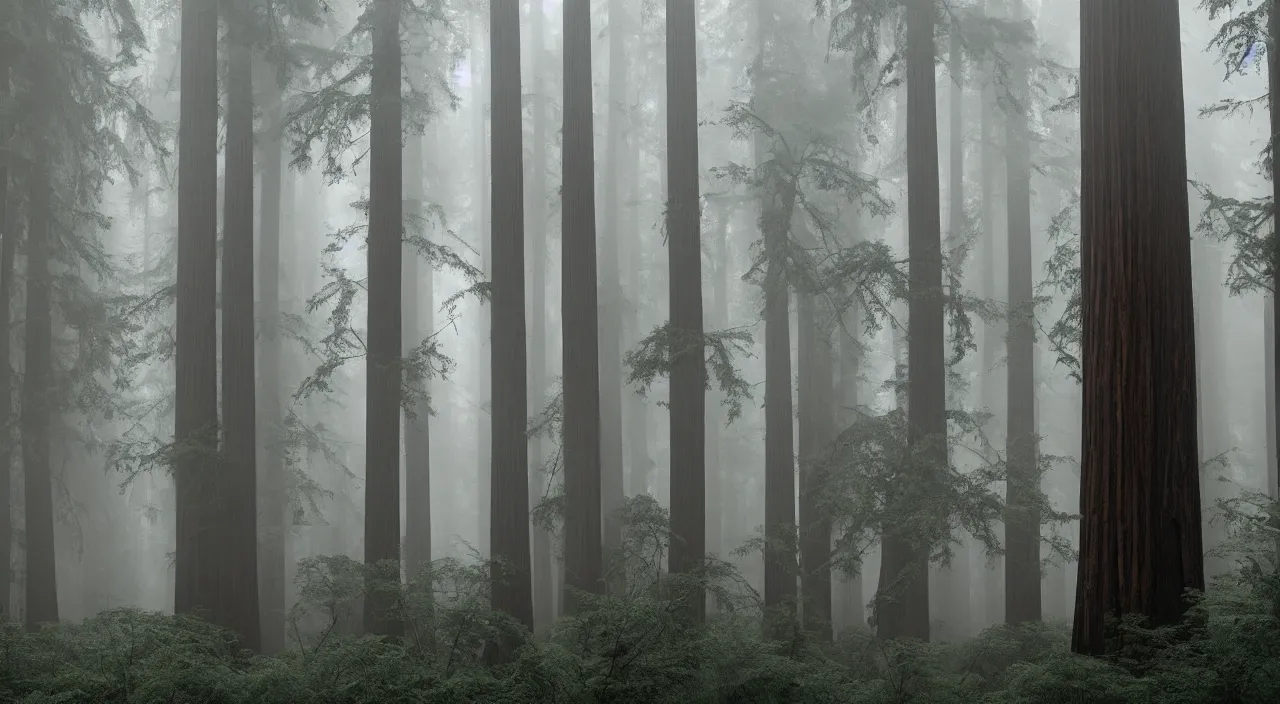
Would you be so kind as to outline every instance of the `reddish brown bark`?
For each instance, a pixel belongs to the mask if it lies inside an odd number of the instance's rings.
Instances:
[[[1082,212],[1083,418],[1080,560],[1072,647],[1078,653],[1101,654],[1113,647],[1106,620],[1130,614],[1147,616],[1152,626],[1176,622],[1185,611],[1184,590],[1204,588],[1198,471],[1192,283],[1178,2],[1174,0],[1083,0],[1081,7]]]

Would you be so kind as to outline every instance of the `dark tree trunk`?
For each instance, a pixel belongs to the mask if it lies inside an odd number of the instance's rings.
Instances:
[[[907,125],[910,286],[908,360],[908,440],[913,452],[911,475],[902,480],[921,487],[934,484],[931,474],[942,470],[946,462],[945,375],[939,178],[934,60],[934,3],[930,0],[910,0],[907,5]],[[893,592],[878,603],[878,633],[881,637],[929,639],[928,563],[930,544],[914,532],[891,526],[884,536],[880,592]]]
[[[266,108],[266,131],[261,145],[262,175],[259,238],[258,288],[261,302],[260,381],[258,388],[259,415],[258,419],[260,486],[259,509],[260,521],[259,566],[262,651],[266,653],[277,653],[286,646],[286,563],[285,546],[288,535],[286,477],[283,449],[282,356],[280,284],[281,276],[281,212],[284,172],[282,92],[276,83],[273,68],[265,61],[261,67],[265,92],[270,96]]]
[[[175,470],[175,487],[177,498],[177,538],[175,572],[175,611],[180,614],[218,613],[224,569],[218,556],[225,538],[214,532],[214,521],[221,498],[216,467],[218,412],[217,333],[217,136],[218,128],[217,55],[218,5],[204,0],[182,0],[181,37],[181,85],[178,157],[178,250],[177,254],[175,440],[180,449]]]
[[[592,96],[590,0],[565,0],[562,12],[564,44],[563,81],[562,288],[561,298],[563,342],[564,398],[563,456],[565,489],[565,586],[593,594],[603,591],[602,577],[600,435],[600,391],[597,307],[593,113]],[[577,610],[571,593],[566,592],[566,608],[571,612]]]
[[[796,500],[789,302],[790,296],[785,263],[796,194],[795,185],[784,170],[791,165],[784,162],[787,150],[779,144],[770,145],[757,133],[754,146],[757,167],[765,169],[765,182],[761,191],[761,226],[766,255],[766,269],[764,285],[765,315],[765,504],[764,605],[774,613],[766,616],[766,634],[781,637],[794,621],[796,601],[796,554],[790,543],[794,538],[796,526]],[[771,76],[767,75],[768,35],[774,24],[772,0],[757,0],[757,31],[759,46],[755,76],[754,99],[760,109],[769,108]],[[775,150],[774,163],[768,163],[770,147]]]
[[[667,65],[667,171],[668,175],[667,228],[669,259],[669,301],[671,325],[678,339],[689,346],[672,351],[670,385],[670,476],[671,542],[669,563],[671,573],[686,572],[701,567],[706,555],[705,410],[705,367],[702,341],[703,329],[698,145],[695,7],[691,0],[668,0],[666,9]],[[705,615],[705,600],[701,593],[690,594],[688,608],[693,619],[701,621]]]
[[[371,566],[388,561],[398,563],[400,556],[400,422],[401,373],[399,359],[402,344],[401,277],[403,205],[401,71],[401,51],[399,37],[401,0],[375,0],[374,10],[370,121],[370,207],[368,241],[368,281],[365,524],[364,561]],[[403,625],[390,613],[391,595],[377,589],[365,600],[364,625],[366,632],[377,635],[398,635]],[[399,567],[378,572],[380,580],[399,578]]]
[[[1178,2],[1174,0],[1083,0],[1081,7],[1082,190],[1083,426],[1080,563],[1072,648],[1082,654],[1103,654],[1116,645],[1106,627],[1107,618],[1143,614],[1154,627],[1177,622],[1185,611],[1184,590],[1204,588],[1197,443],[1192,283]]]
[[[545,10],[540,2],[531,2],[531,72],[533,79],[533,136],[530,185],[528,189],[529,206],[527,210],[530,264],[530,330],[528,367],[530,396],[529,412],[539,418],[548,400],[547,318],[546,303],[547,277],[547,171],[548,167],[547,142],[547,97],[542,79],[546,50]],[[553,584],[553,561],[550,532],[536,526],[533,530],[532,581],[535,627],[540,630],[549,628],[554,618],[556,601]],[[547,481],[542,472],[547,450],[545,439],[540,436],[530,439],[530,509],[540,500],[547,487]]]
[[[10,177],[7,159],[0,157],[0,238],[0,302],[0,618],[10,617],[12,579],[11,566],[13,539],[11,507],[13,444],[14,436],[10,425],[12,413],[12,371],[10,330],[14,264],[18,234],[16,208],[10,209],[8,203]],[[9,89],[9,68],[0,57],[0,96],[7,97]],[[0,136],[7,139],[9,134],[8,125],[0,125]]]
[[[726,489],[724,463],[722,452],[723,433],[728,421],[723,394],[714,389],[708,396],[706,416],[707,450],[707,514],[706,521],[708,554],[719,556],[724,555],[724,494]],[[730,263],[728,239],[728,226],[734,210],[725,205],[717,211],[711,256],[713,262],[711,308],[710,322],[706,327],[713,329],[729,329],[729,273]]]
[[[1034,365],[1035,331],[1033,300],[1030,188],[1031,173],[1029,136],[1027,130],[1028,99],[1025,46],[1012,49],[1009,89],[1005,96],[1008,247],[1009,327],[1008,337],[1007,442],[1008,472],[1006,504],[1005,607],[1006,622],[1010,624],[1041,620],[1040,519],[1036,504],[1040,481],[1038,469],[1038,440],[1035,424],[1035,374]],[[1021,0],[1012,0],[1012,20],[1021,21],[1024,15]]]
[[[55,553],[54,519],[50,454],[52,363],[52,330],[50,253],[53,248],[51,175],[48,169],[48,145],[40,144],[29,171],[29,224],[26,255],[26,312],[24,330],[24,368],[21,424],[24,482],[26,581],[26,626],[30,630],[59,621]]]
[[[519,0],[494,0],[490,9],[491,103],[493,107],[492,186],[493,219],[492,236],[493,270],[491,348],[492,389],[498,390],[493,403],[491,529],[493,560],[506,562],[510,569],[506,575],[494,569],[491,588],[493,606],[530,629],[534,628],[530,570],[530,534],[528,508],[527,386],[524,247],[523,172]],[[503,660],[513,655],[512,643],[501,643]]]
[[[226,137],[222,264],[222,337],[223,467],[219,473],[226,504],[219,507],[217,525],[224,538],[222,573],[226,582],[220,596],[225,606],[217,621],[240,636],[242,646],[255,651],[262,649],[258,586],[257,541],[256,406],[254,288],[254,184],[252,64],[247,3],[238,3],[228,12],[227,133]]]
[[[861,309],[855,304],[846,309],[837,332],[839,343],[839,366],[836,381],[838,390],[836,401],[836,433],[841,432],[854,424],[858,418],[860,365],[863,355],[859,340],[863,324]],[[866,625],[862,567],[857,574],[843,578],[843,586],[840,600],[843,617],[839,626],[843,629],[861,628]],[[856,244],[861,240],[861,224],[855,215],[855,228],[847,242],[848,246]]]

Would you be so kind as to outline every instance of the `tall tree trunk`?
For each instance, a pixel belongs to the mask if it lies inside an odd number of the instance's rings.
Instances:
[[[997,73],[994,54],[988,53],[982,63],[981,134],[980,157],[980,199],[982,235],[981,266],[984,298],[990,301],[999,300],[1004,292],[1000,289],[997,263],[999,246],[996,212],[997,195],[995,185],[999,162],[999,142],[997,131],[999,114],[996,97]],[[1000,349],[1004,342],[1004,334],[997,320],[989,319],[983,321],[980,380],[981,406],[993,415],[984,428],[995,446],[999,446],[1000,417],[1006,412],[1002,407],[1006,400],[1001,392],[997,367],[1001,358]],[[982,580],[984,627],[1004,623],[1004,555],[994,555],[987,558]],[[993,16],[992,0],[984,0],[984,15]],[[996,527],[997,537],[1004,531],[1002,524]],[[994,461],[996,457],[987,457],[985,461]]]
[[[1280,248],[1276,248],[1274,255],[1276,259],[1271,265],[1271,326],[1272,334],[1271,355],[1267,357],[1266,364],[1271,367],[1271,444],[1267,445],[1268,467],[1272,467],[1270,492],[1273,498],[1280,499],[1280,473],[1274,470],[1280,457],[1280,412],[1276,411],[1275,404],[1280,402],[1280,344],[1275,344],[1276,317],[1275,297],[1280,295]],[[1267,83],[1268,109],[1271,115],[1271,141],[1273,149],[1280,132],[1280,105],[1276,104],[1276,87],[1280,85],[1280,12],[1275,12],[1275,3],[1271,4],[1272,11],[1267,16],[1267,35],[1270,39],[1267,52]],[[1280,159],[1271,156],[1271,204],[1280,204]],[[1280,220],[1272,219],[1273,236],[1280,242]]]
[[[0,617],[10,617],[12,578],[11,564],[13,541],[13,530],[11,510],[13,444],[14,436],[10,425],[12,413],[12,373],[10,329],[14,264],[18,234],[16,208],[10,209],[8,205],[10,175],[6,158],[0,156],[0,256]],[[9,90],[9,67],[0,56],[0,97],[7,97]],[[0,124],[0,138],[9,139],[9,129],[7,124]]]
[[[949,72],[951,77],[949,103],[949,180],[948,233],[953,246],[959,245],[965,238],[964,137],[963,109],[964,105],[964,71],[961,30],[953,23],[949,33]],[[946,637],[954,639],[967,638],[971,633],[971,588],[970,558],[971,542],[969,534],[962,530],[951,564],[940,572],[945,583],[940,586]],[[957,261],[957,270],[965,262]]]
[[[424,377],[413,381],[414,392],[420,396],[415,400],[412,414],[406,413],[404,419],[405,445],[405,526],[404,557],[406,578],[416,579],[432,559],[430,432],[430,380]],[[403,348],[406,356],[433,333],[434,298],[433,293],[433,270],[430,262],[425,262],[414,247],[402,247]],[[411,134],[407,138],[403,168],[404,178],[406,233],[429,239],[430,227],[425,220],[427,216],[424,176],[424,142],[436,139],[436,124],[427,126],[427,136]],[[423,80],[423,68],[419,60],[406,58],[411,67],[411,80]],[[437,161],[433,152],[430,162],[434,166]]]
[[[402,343],[401,263],[403,210],[401,59],[399,30],[402,0],[375,0],[373,30],[373,64],[371,77],[370,204],[368,243],[368,282],[365,522],[364,561],[371,566],[388,561],[398,564],[394,569],[377,569],[379,579],[398,579],[400,551],[400,422],[401,373],[399,359]],[[366,632],[377,635],[397,635],[403,626],[391,612],[393,596],[378,588],[364,602],[364,625]]]
[[[599,347],[601,378],[601,473],[603,503],[604,549],[612,554],[622,548],[621,510],[624,500],[622,401],[623,375],[620,314],[622,294],[619,276],[619,243],[621,228],[620,182],[623,178],[621,158],[627,140],[626,109],[629,70],[626,48],[631,25],[623,0],[610,0],[608,5],[609,37],[608,127],[603,186],[603,204],[604,230],[599,237]],[[620,570],[610,577],[609,591],[619,595],[626,593],[625,573]]]
[[[1178,2],[1174,0],[1081,1],[1082,251],[1084,437],[1081,467],[1081,553],[1072,648],[1079,653],[1102,654],[1115,645],[1103,624],[1108,617],[1143,614],[1154,627],[1177,622],[1185,611],[1184,590],[1204,588],[1196,418],[1194,333]]]
[[[845,310],[837,331],[839,346],[838,371],[834,380],[838,389],[835,402],[836,434],[850,427],[858,420],[859,390],[859,375],[863,352],[859,339],[863,324],[862,313],[856,302]],[[840,629],[860,628],[865,625],[865,610],[862,566],[859,566],[859,572],[851,576],[840,576],[843,582],[840,600]],[[861,241],[861,222],[855,213],[853,230],[845,245],[852,246]]]
[[[493,219],[492,238],[493,267],[491,368],[496,395],[493,403],[491,529],[493,559],[509,566],[508,574],[493,570],[491,588],[493,607],[532,630],[533,610],[530,572],[530,529],[528,507],[527,387],[524,246],[523,122],[520,67],[520,23],[519,0],[493,0],[490,10],[491,103],[493,107],[492,186]],[[500,657],[508,660],[514,653],[514,643],[502,642]]]
[[[26,626],[35,631],[41,624],[57,622],[59,618],[57,590],[50,448],[51,436],[52,330],[50,253],[52,249],[52,183],[49,168],[49,145],[38,143],[36,157],[29,170],[29,223],[26,254],[26,312],[24,330],[24,369],[21,420],[24,484],[26,579]]]
[[[220,622],[241,637],[241,646],[257,652],[262,647],[258,586],[257,554],[256,389],[255,367],[254,266],[254,187],[252,54],[247,3],[236,3],[227,14],[229,53],[227,79],[228,108],[225,165],[222,265],[222,338],[223,466],[220,476],[225,504],[218,511],[218,529],[225,537],[223,575],[227,582],[222,594],[226,607]]]
[[[705,365],[704,361],[698,148],[696,49],[696,16],[693,0],[668,0],[666,8],[667,126],[667,166],[669,193],[667,203],[667,237],[669,256],[669,317],[677,340],[687,348],[671,350],[670,401],[670,502],[671,508],[670,571],[674,574],[698,569],[706,558],[706,500]],[[692,618],[701,621],[705,615],[705,599],[700,591],[690,595],[688,605]]]
[[[477,324],[475,328],[477,393],[476,404],[476,455],[478,537],[477,546],[481,554],[487,557],[491,555],[490,514],[490,498],[492,483],[491,437],[492,433],[491,374],[485,347],[493,345],[489,334],[491,323],[491,307],[480,302],[477,306]],[[481,257],[480,270],[492,281],[491,262],[490,182],[487,127],[488,123],[485,84],[489,81],[488,66],[481,64],[492,56],[482,58],[481,50],[485,37],[477,18],[469,64],[473,100],[472,111],[473,144],[476,174],[474,209],[476,243]]]
[[[181,27],[181,80],[178,182],[178,225],[174,442],[182,448],[174,473],[177,502],[177,537],[175,575],[175,610],[179,615],[218,609],[222,570],[218,558],[223,538],[212,531],[218,494],[214,455],[217,451],[218,397],[217,346],[217,136],[218,128],[217,57],[218,5],[202,0],[183,0]]]
[[[917,476],[902,478],[918,487],[929,487],[936,483],[932,474],[941,471],[946,462],[945,376],[939,179],[934,61],[934,6],[931,0],[910,0],[907,6],[908,194],[910,281],[908,361],[908,439]],[[888,530],[884,538],[880,591],[889,596],[878,603],[878,635],[887,638],[929,638],[928,562],[930,546],[917,535],[897,528]]]
[[[790,297],[785,261],[796,194],[794,183],[784,171],[791,164],[779,162],[787,157],[785,146],[766,143],[765,138],[757,133],[754,140],[756,167],[765,171],[764,185],[760,192],[762,236],[766,252],[765,297],[765,504],[764,605],[774,613],[766,616],[766,632],[771,636],[782,636],[794,621],[796,601],[796,555],[790,543],[794,538],[796,523],[796,502],[793,413],[791,380]],[[768,73],[768,36],[775,23],[772,0],[758,0],[756,21],[759,46],[754,74],[754,99],[761,109],[769,107],[770,82],[778,79]],[[768,161],[771,147],[775,150],[773,164]]]
[[[1028,99],[1025,46],[1012,49],[1010,84],[1005,96],[1009,308],[1007,414],[1007,441],[1008,473],[1006,502],[1005,617],[1008,624],[1041,620],[1041,593],[1039,511],[1035,508],[1039,492],[1038,443],[1034,421],[1035,376],[1034,363],[1035,334],[1033,300],[1030,189],[1030,144],[1027,126]],[[1021,0],[1012,0],[1012,21],[1022,21],[1024,14]]]
[[[1264,358],[1266,393],[1265,407],[1267,430],[1267,463],[1268,493],[1272,500],[1280,500],[1280,474],[1277,470],[1277,412],[1276,405],[1277,397],[1275,384],[1277,364],[1272,362],[1276,357],[1275,328],[1275,293],[1269,293],[1264,296]]]
[[[593,594],[603,591],[602,575],[600,437],[600,390],[597,309],[595,207],[590,0],[565,0],[562,11],[564,46],[563,71],[562,267],[561,308],[563,340],[564,406],[563,455],[565,490],[565,586]],[[566,609],[576,611],[575,599],[566,591]]]
[[[706,424],[707,442],[707,553],[719,556],[725,555],[723,533],[725,521],[724,512],[726,481],[722,454],[723,432],[728,422],[727,413],[724,407],[724,394],[714,388],[708,396],[707,420]],[[717,210],[711,256],[715,263],[712,275],[712,289],[710,322],[707,327],[721,330],[729,328],[729,261],[728,228],[733,211],[729,206],[724,206]]]
[[[546,48],[545,11],[541,2],[534,0],[531,5],[531,66],[533,101],[533,136],[530,185],[527,191],[530,205],[527,209],[530,270],[530,330],[528,367],[530,395],[529,412],[538,418],[548,402],[547,318],[546,305],[547,275],[547,168],[547,99],[543,77]],[[549,628],[554,618],[556,601],[553,589],[553,559],[550,533],[542,528],[534,527],[532,576],[535,628],[542,630]],[[542,469],[547,450],[545,438],[537,436],[530,439],[530,509],[540,500],[548,486]]]
[[[258,386],[258,436],[261,449],[259,510],[260,520],[259,566],[262,651],[267,654],[278,652],[286,646],[286,567],[285,546],[289,532],[286,509],[288,504],[286,471],[282,444],[283,412],[281,313],[281,214],[284,172],[282,90],[277,86],[271,65],[263,61],[261,67],[264,87],[269,95],[264,138],[261,145],[262,177],[259,234],[258,286],[261,305],[260,382]]]
[[[821,640],[830,640],[832,607],[830,559],[831,551],[831,525],[821,506],[820,494],[822,490],[821,469],[825,454],[834,438],[832,389],[833,367],[831,340],[830,314],[811,291],[800,291],[797,295],[799,381],[798,385],[800,482],[799,504],[802,604],[802,615],[806,630],[816,633]],[[797,229],[806,232],[801,245],[815,249],[819,242],[800,224]]]

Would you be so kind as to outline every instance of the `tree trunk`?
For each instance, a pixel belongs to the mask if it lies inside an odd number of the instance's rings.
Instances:
[[[707,459],[707,553],[721,557],[726,553],[723,535],[725,521],[724,510],[726,482],[722,447],[724,430],[728,422],[724,394],[715,388],[708,394],[706,427]],[[712,275],[711,318],[708,328],[725,330],[729,328],[729,277],[730,261],[728,239],[728,227],[733,210],[726,205],[717,211],[711,256],[715,263]]]
[[[546,304],[547,274],[547,168],[547,98],[542,77],[546,51],[545,11],[541,2],[531,2],[531,71],[533,87],[533,136],[530,185],[527,190],[529,205],[527,210],[530,264],[530,332],[528,365],[530,396],[529,412],[535,417],[540,417],[548,401],[547,319]],[[533,562],[532,566],[534,617],[534,626],[540,631],[549,628],[554,618],[556,601],[553,590],[551,537],[548,531],[535,527],[533,531]],[[531,437],[530,509],[540,500],[548,486],[542,469],[547,453],[544,437]]]
[[[1276,260],[1272,265],[1272,305],[1270,319],[1272,323],[1273,338],[1269,356],[1266,362],[1271,369],[1270,393],[1273,398],[1270,430],[1272,442],[1268,447],[1269,467],[1274,468],[1280,456],[1280,412],[1275,411],[1274,404],[1280,402],[1280,345],[1274,344],[1274,332],[1277,328],[1275,298],[1280,289],[1280,247],[1274,253]],[[1267,53],[1268,60],[1270,129],[1273,146],[1280,134],[1280,107],[1275,103],[1276,87],[1280,80],[1280,12],[1275,12],[1273,3],[1268,22],[1269,49]],[[1273,203],[1280,203],[1280,159],[1271,158],[1271,176]],[[1270,492],[1273,497],[1280,500],[1280,473],[1272,469]],[[1280,220],[1273,219],[1273,236],[1280,242],[1280,224]]]
[[[964,144],[963,119],[964,97],[964,70],[961,31],[954,23],[949,31],[949,72],[951,77],[949,103],[949,188],[948,225],[949,237],[954,246],[962,242],[965,236]],[[971,575],[969,567],[971,543],[968,533],[961,530],[960,541],[955,547],[955,554],[949,566],[941,569],[941,575],[945,583],[940,585],[939,596],[943,606],[944,637],[955,639],[968,638],[971,633]]]
[[[286,510],[288,504],[286,471],[282,444],[283,404],[280,282],[281,278],[281,214],[284,172],[282,92],[276,84],[272,66],[264,62],[261,73],[270,95],[261,157],[263,162],[260,211],[258,283],[262,317],[258,398],[259,407],[260,483],[262,491],[259,499],[260,523],[259,563],[262,651],[269,654],[281,651],[286,645],[286,567],[285,546],[289,533]]]
[[[859,340],[863,324],[860,308],[854,303],[845,312],[838,328],[839,350],[836,409],[837,434],[852,426],[858,419],[860,365],[863,355]],[[863,569],[860,565],[858,573],[851,576],[841,576],[843,584],[839,607],[844,616],[840,620],[840,629],[860,628],[865,625],[865,606],[863,594]],[[849,247],[861,241],[861,223],[855,214],[854,230],[846,243]]]
[[[627,138],[625,110],[628,90],[628,72],[626,45],[631,27],[623,0],[611,0],[608,4],[609,37],[608,120],[603,189],[604,230],[599,237],[599,347],[601,378],[601,473],[603,503],[604,549],[611,554],[622,549],[622,528],[620,512],[624,501],[622,401],[623,377],[620,310],[622,295],[619,277],[619,243],[621,227],[620,182],[622,178],[621,157]],[[609,592],[619,595],[626,593],[625,573],[620,571],[610,576]]]
[[[996,212],[997,195],[995,185],[999,165],[998,112],[996,97],[997,74],[994,56],[989,54],[983,59],[982,72],[980,171],[980,201],[983,244],[981,248],[982,259],[981,266],[984,298],[990,301],[1000,300],[1005,291],[1000,289],[997,263],[999,248]],[[1001,377],[996,368],[1002,356],[1000,350],[1004,342],[1004,334],[998,321],[989,319],[983,322],[980,379],[981,406],[992,415],[984,428],[993,446],[999,448],[1000,420],[1006,411],[1001,407],[1006,399],[1000,388]],[[1004,555],[995,555],[987,558],[982,580],[984,621],[982,627],[1004,623]],[[1001,537],[1004,530],[1003,524],[996,526],[997,537]],[[984,4],[984,13],[991,17],[990,4]],[[995,461],[996,457],[986,457],[987,462]]]
[[[1041,593],[1039,513],[1035,508],[1039,491],[1038,442],[1034,420],[1035,375],[1034,364],[1035,330],[1033,299],[1030,188],[1031,173],[1029,136],[1027,130],[1028,95],[1025,50],[1024,46],[1015,48],[1011,61],[1011,84],[1005,95],[1009,302],[1007,428],[1008,473],[1006,502],[1005,617],[1008,624],[1041,620]],[[1024,14],[1021,0],[1012,0],[1012,21],[1022,21]]]
[[[401,266],[403,206],[401,71],[401,51],[399,37],[401,0],[376,0],[374,10],[370,121],[370,207],[368,241],[368,281],[365,524],[364,559],[370,567],[388,561],[398,564],[400,555],[400,423],[401,373],[399,359],[402,345]],[[364,602],[364,625],[366,632],[376,635],[398,635],[403,626],[391,612],[392,595],[377,587]],[[379,580],[398,579],[400,569],[377,567]]]
[[[942,470],[946,462],[945,382],[939,178],[934,60],[933,3],[929,0],[911,0],[907,6],[908,194],[910,281],[908,361],[908,440],[916,467],[902,481],[927,486],[936,482],[931,474]],[[929,639],[928,563],[930,546],[918,535],[892,527],[884,535],[877,622],[880,637]]]
[[[492,238],[493,265],[491,363],[493,386],[498,392],[493,403],[491,529],[493,559],[510,567],[505,575],[494,568],[491,585],[492,605],[531,630],[533,626],[528,505],[527,388],[524,248],[523,171],[519,0],[494,0],[490,9],[491,103],[493,107],[492,186],[493,219]],[[514,654],[514,643],[502,642],[500,657],[506,661]]]
[[[1081,1],[1082,218],[1083,378],[1084,406],[1081,503],[1081,556],[1072,647],[1075,652],[1102,655],[1115,645],[1104,624],[1107,618],[1143,614],[1154,627],[1178,622],[1185,610],[1184,590],[1204,588],[1196,420],[1194,333],[1178,3],[1174,0]]]
[[[795,184],[782,170],[790,164],[769,163],[769,150],[774,148],[773,160],[778,161],[786,156],[785,146],[767,143],[758,132],[754,140],[756,166],[767,171],[761,191],[761,226],[766,255],[764,291],[765,307],[765,497],[764,606],[774,612],[766,615],[766,633],[772,637],[783,637],[794,621],[796,602],[796,555],[792,544],[796,527],[796,500],[789,302],[790,295],[785,262],[796,195]],[[766,75],[769,32],[775,24],[771,0],[758,0],[757,30],[759,45],[755,75],[755,101],[763,108],[768,107],[770,75]]]
[[[668,0],[666,9],[667,125],[667,168],[669,193],[667,203],[667,238],[669,258],[669,316],[674,334],[687,347],[671,351],[670,400],[670,474],[671,542],[669,564],[672,574],[695,570],[704,563],[706,552],[706,497],[705,366],[704,362],[698,146],[696,51],[696,14],[692,0]],[[705,599],[700,590],[689,596],[689,615],[698,622],[705,618]]]
[[[829,311],[822,308],[812,292],[802,291],[797,294],[799,381],[798,385],[800,481],[799,505],[802,601],[802,615],[805,628],[824,640],[831,639],[831,524],[821,508],[820,494],[822,490],[821,465],[834,438],[832,388],[833,368]],[[807,232],[803,246],[816,247],[818,242]]]
[[[175,613],[188,614],[219,608],[222,570],[218,558],[223,537],[215,534],[213,520],[219,497],[214,455],[217,451],[218,397],[217,346],[217,136],[218,128],[217,57],[218,5],[200,0],[183,0],[181,26],[181,80],[178,181],[178,225],[174,441],[181,448],[175,469],[177,539],[175,567]]]
[[[490,345],[491,307],[479,302],[476,309],[478,320],[475,328],[477,396],[476,400],[476,457],[478,538],[476,546],[482,556],[491,557],[491,536],[490,497],[492,489],[492,457],[491,452],[492,418],[492,370],[487,368],[489,357],[484,348]],[[490,182],[487,127],[485,83],[490,80],[486,66],[482,68],[482,62],[492,56],[482,58],[481,51],[485,38],[477,19],[469,65],[473,100],[472,111],[473,146],[476,172],[474,214],[476,244],[481,258],[480,269],[488,279],[492,281],[491,263]]]
[[[561,309],[563,340],[564,405],[563,458],[565,489],[565,566],[566,608],[570,613],[577,610],[570,588],[590,593],[602,593],[601,482],[600,386],[598,344],[594,164],[590,0],[565,0],[563,7],[563,101],[562,266]]]
[[[254,285],[254,187],[252,54],[247,3],[236,3],[228,12],[227,130],[226,137],[222,264],[222,340],[223,466],[219,473],[225,502],[217,513],[218,532],[223,536],[222,574],[227,581],[221,595],[227,608],[217,621],[239,635],[243,647],[255,651],[261,650],[261,627],[258,590],[257,539],[256,407]]]
[[[10,425],[12,413],[11,310],[15,253],[18,234],[16,209],[8,209],[9,172],[7,159],[0,157],[0,236],[4,238],[0,242],[0,617],[10,617],[12,578],[11,564],[13,541],[13,530],[11,509],[13,444],[14,436]],[[0,57],[0,96],[7,97],[9,89],[9,69]],[[8,139],[8,125],[3,125],[0,135]]]
[[[24,370],[21,421],[24,485],[26,579],[26,627],[35,631],[41,624],[58,622],[59,618],[57,590],[50,448],[51,435],[52,331],[50,254],[52,249],[52,182],[48,167],[49,145],[38,144],[36,157],[29,170],[29,223],[26,254],[26,310],[24,330]]]
[[[422,395],[414,404],[413,413],[404,416],[405,448],[405,540],[403,545],[406,577],[411,580],[418,578],[432,560],[430,429],[430,379],[424,378],[413,382],[415,393]],[[433,333],[434,302],[432,265],[421,257],[415,248],[407,246],[402,248],[403,348],[406,356]],[[406,211],[406,234],[414,233],[429,240],[431,227],[424,221],[427,216],[424,176],[424,135],[410,134],[407,139],[403,168]],[[422,80],[423,69],[419,60],[405,59],[412,67],[412,80]],[[434,143],[436,126],[431,124],[425,129]],[[437,160],[433,154],[430,162],[434,167]]]

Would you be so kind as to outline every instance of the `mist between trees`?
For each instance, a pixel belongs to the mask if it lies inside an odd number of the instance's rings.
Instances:
[[[1270,103],[1280,17],[1268,0],[11,0],[0,2],[0,630],[0,691],[13,701],[228,702],[1244,702],[1280,700],[1280,553],[1274,207],[1279,184],[1270,144],[1280,122]]]

